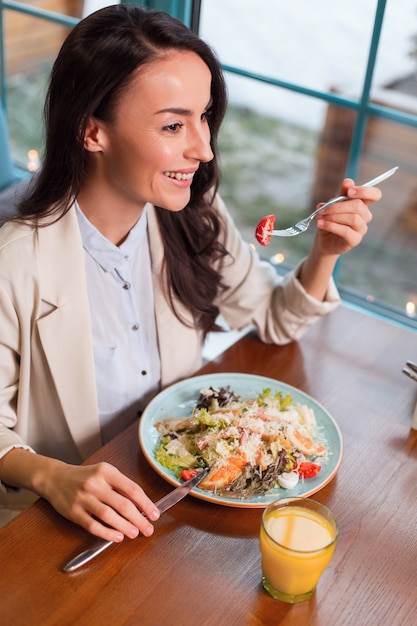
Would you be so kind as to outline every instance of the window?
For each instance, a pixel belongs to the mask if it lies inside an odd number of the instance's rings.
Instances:
[[[274,239],[268,248],[260,248],[254,238],[254,230],[261,217],[273,212],[280,227],[289,225],[308,213],[316,204],[338,194],[341,180],[347,173],[361,183],[398,164],[396,176],[382,183],[383,199],[373,210],[374,218],[361,246],[343,257],[334,275],[344,300],[417,329],[417,175],[417,0],[354,0],[342,6],[332,0],[284,2],[273,0],[158,0],[143,3],[167,10],[199,32],[217,51],[228,81],[230,106],[221,135],[223,174],[221,192],[246,239],[282,271],[294,266],[310,248],[313,231],[292,239]],[[0,0],[2,103],[6,109],[14,161],[24,170],[36,167],[42,143],[41,119],[47,74],[67,31],[85,14],[94,9],[101,0],[32,0],[27,3]]]
[[[417,260],[417,0],[355,0],[344,5],[327,0],[315,3],[305,0],[284,3],[273,0],[205,0],[201,7],[200,35],[215,48],[225,69],[229,90],[230,105],[221,140],[224,173],[221,192],[246,238],[280,267],[293,267],[311,246],[312,232],[290,239],[273,239],[268,248],[263,248],[254,241],[254,229],[263,215],[274,214],[278,228],[288,226],[309,213],[317,203],[338,194],[341,180],[347,173],[361,183],[398,164],[399,169],[395,176],[381,184],[383,199],[373,210],[374,217],[366,237],[359,247],[343,257],[338,266],[335,277],[344,299],[417,329],[417,281],[415,268]]]

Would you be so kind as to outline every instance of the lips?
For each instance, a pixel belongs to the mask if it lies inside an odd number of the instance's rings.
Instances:
[[[174,179],[180,181],[185,181],[192,180],[195,173],[195,172],[186,173],[178,172],[171,172],[167,171],[163,173],[166,177]]]

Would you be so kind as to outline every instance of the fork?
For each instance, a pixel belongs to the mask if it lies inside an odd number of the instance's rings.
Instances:
[[[285,229],[279,230],[273,230],[268,233],[268,235],[286,237],[296,236],[306,231],[309,227],[316,216],[325,209],[337,203],[349,199],[348,196],[341,195],[333,198],[313,212],[307,217],[298,222],[294,225]],[[395,173],[398,169],[398,167],[394,167],[375,178],[363,184],[362,187],[371,187],[383,181]]]
[[[402,372],[415,381],[417,381],[417,365],[415,362],[411,361],[407,361],[406,363],[406,367],[402,368]]]

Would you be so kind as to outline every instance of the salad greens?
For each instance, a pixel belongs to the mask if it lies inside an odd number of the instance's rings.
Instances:
[[[266,492],[276,487],[294,485],[300,479],[309,478],[317,474],[327,459],[327,448],[320,439],[313,410],[305,405],[294,404],[290,394],[284,394],[278,390],[264,389],[254,398],[244,399],[227,388],[215,389],[211,387],[202,391],[190,416],[178,419],[168,419],[156,424],[160,437],[155,453],[156,460],[180,477],[181,473],[207,466],[211,469],[199,487],[230,497],[249,498]]]

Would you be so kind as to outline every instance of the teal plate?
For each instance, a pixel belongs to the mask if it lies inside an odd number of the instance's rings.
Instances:
[[[139,424],[139,441],[143,454],[154,470],[170,484],[177,486],[182,483],[176,478],[175,473],[162,466],[155,458],[154,451],[159,442],[159,434],[155,426],[157,422],[173,417],[186,417],[190,415],[198,399],[200,391],[211,386],[217,388],[226,387],[245,398],[255,398],[263,389],[268,388],[291,394],[294,403],[303,404],[313,409],[321,439],[328,448],[328,460],[316,477],[302,480],[292,489],[275,488],[261,495],[246,499],[238,499],[221,496],[199,488],[194,488],[191,494],[200,499],[213,503],[232,507],[253,508],[264,508],[277,499],[288,497],[308,497],[323,488],[336,474],[341,463],[343,452],[343,443],[340,429],[325,408],[308,395],[292,386],[267,377],[237,373],[217,373],[190,378],[172,385],[161,392],[148,404],[141,417]]]

